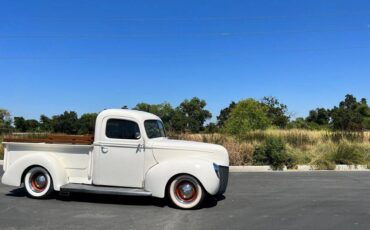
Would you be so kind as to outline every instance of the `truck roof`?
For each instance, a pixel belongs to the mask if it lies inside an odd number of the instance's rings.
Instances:
[[[132,117],[137,119],[143,122],[143,121],[153,119],[157,120],[161,120],[159,117],[153,114],[146,112],[136,110],[124,109],[107,109],[98,114],[98,120],[104,117],[113,115],[116,116],[121,116]]]

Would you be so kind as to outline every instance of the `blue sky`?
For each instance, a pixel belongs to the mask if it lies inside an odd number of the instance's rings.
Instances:
[[[321,0],[299,1],[291,0],[221,1],[217,0],[161,1],[87,1],[75,0],[71,1],[2,1],[0,9],[0,76],[1,82],[0,107],[10,110],[13,116],[24,116],[30,118],[38,118],[40,114],[52,115],[61,113],[66,110],[73,110],[79,113],[99,111],[106,108],[116,108],[125,105],[132,107],[139,102],[158,103],[167,101],[174,105],[179,104],[182,100],[196,96],[206,100],[215,119],[221,109],[227,106],[230,102],[251,97],[259,99],[265,96],[274,96],[287,105],[294,116],[306,116],[311,108],[335,106],[347,93],[370,99],[370,1],[325,1]]]

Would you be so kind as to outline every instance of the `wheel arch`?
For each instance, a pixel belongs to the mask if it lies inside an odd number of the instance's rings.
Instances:
[[[24,170],[22,175],[21,178],[21,183],[25,183],[24,182],[25,177],[29,170],[31,170],[33,168],[40,167],[47,171],[49,174],[52,180],[53,180],[53,179],[50,172],[49,171],[49,170],[41,165],[40,165],[34,164],[36,165],[32,165],[28,167]]]
[[[49,173],[51,178],[52,178],[54,190],[59,191],[61,186],[67,183],[67,177],[66,172],[64,168],[61,163],[56,158],[51,155],[37,154],[33,154],[21,158],[16,161],[8,167],[4,174],[2,178],[2,183],[9,185],[16,186],[20,186],[23,181],[26,174],[31,168],[36,167],[41,167],[45,169]]]
[[[172,176],[167,182],[165,189],[165,195],[167,194],[169,187],[173,181],[174,180],[178,177],[185,175],[193,177],[197,181],[207,194],[209,193],[205,190],[203,185],[201,181],[195,176],[188,173],[179,173],[177,174]]]

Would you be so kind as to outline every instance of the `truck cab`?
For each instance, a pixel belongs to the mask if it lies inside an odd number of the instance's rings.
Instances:
[[[139,111],[123,109],[109,109],[100,113],[96,119],[95,134],[93,143],[78,143],[66,140],[55,143],[43,140],[29,140],[5,139],[4,144],[5,150],[3,184],[15,186],[24,186],[29,196],[33,198],[43,198],[50,195],[53,191],[70,192],[78,192],[157,197],[161,198],[168,197],[177,208],[189,209],[200,206],[205,196],[212,196],[225,193],[228,181],[228,169],[229,163],[228,154],[225,148],[218,145],[195,142],[174,140],[168,139],[161,119],[155,115]]]

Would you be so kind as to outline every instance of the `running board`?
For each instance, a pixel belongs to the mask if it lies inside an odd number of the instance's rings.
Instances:
[[[61,192],[63,193],[68,192],[66,193],[73,192],[83,193],[102,194],[117,195],[138,196],[149,196],[153,195],[149,192],[142,189],[134,188],[115,187],[101,186],[92,185],[80,184],[68,184],[61,186],[60,191]]]

